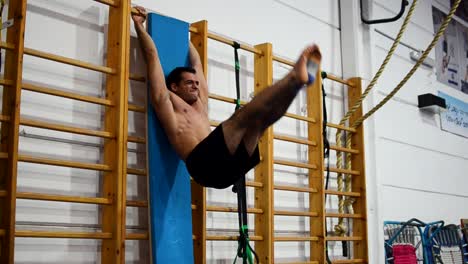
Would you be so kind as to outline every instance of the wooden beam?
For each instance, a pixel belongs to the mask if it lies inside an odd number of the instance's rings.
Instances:
[[[127,174],[129,174],[141,176],[147,176],[147,174],[146,170],[142,169],[128,168],[127,169]]]
[[[207,235],[206,238],[207,241],[237,241],[239,237],[237,236],[229,236],[211,235]],[[263,241],[263,237],[255,235],[253,236],[249,236],[249,240],[252,241]],[[258,250],[256,247],[256,251],[258,255]],[[262,261],[261,263],[263,263]],[[260,258],[260,255],[259,256]]]
[[[328,171],[333,172],[347,174],[358,176],[361,175],[361,172],[357,170],[353,170],[341,169],[332,167],[328,169],[330,170]],[[323,169],[326,170],[326,168]]]
[[[330,123],[326,123],[327,127],[330,127],[342,130],[347,131],[354,133],[356,132],[356,129],[341,125],[337,124]]]
[[[127,233],[126,236],[126,240],[148,240],[149,238],[149,234],[147,233]]]
[[[317,169],[317,165],[314,164],[297,162],[275,159],[274,162],[274,164],[288,166],[308,169],[315,170]]]
[[[291,236],[277,236],[274,238],[275,242],[294,242],[307,241],[311,241],[316,242],[321,241],[322,239],[318,237],[309,237]],[[315,243],[317,244],[319,243]]]
[[[134,104],[129,104],[128,107],[128,111],[140,112],[141,113],[146,113],[146,107],[142,106],[132,105]]]
[[[148,201],[132,200],[127,200],[126,202],[126,206],[131,207],[140,207],[147,208],[148,206]]]
[[[368,261],[367,229],[367,216],[366,193],[365,161],[364,132],[363,124],[356,129],[356,133],[351,134],[351,140],[352,144],[350,148],[357,149],[359,153],[350,157],[353,170],[360,171],[359,177],[352,176],[351,183],[352,191],[360,193],[361,195],[360,199],[357,199],[353,204],[354,214],[362,214],[362,218],[354,219],[352,223],[352,231],[353,236],[361,237],[363,239],[353,243],[353,257],[357,259],[362,259]],[[349,90],[348,95],[348,105],[353,106],[358,101],[362,94],[362,82],[361,78],[353,78],[349,80],[354,84],[354,88]],[[363,115],[362,105],[350,118],[349,122],[352,124]]]
[[[202,264],[206,263],[206,213],[207,209],[206,204],[206,189],[194,181],[191,181],[191,197],[192,203],[198,209],[192,212],[192,231],[194,235],[200,239],[193,241],[194,261],[197,264]],[[199,34],[190,34],[190,40],[199,54],[201,61],[205,78],[208,80],[208,22],[204,20],[192,24],[191,27],[197,30]]]
[[[214,212],[229,212],[236,213],[238,212],[238,208],[234,207],[230,207],[212,206],[206,206],[206,211],[209,212],[209,211]],[[247,211],[247,213],[256,214],[262,214],[264,213],[262,209],[256,208],[248,208]]]
[[[93,204],[108,205],[112,204],[112,200],[108,199],[109,198],[89,197],[79,197],[59,195],[44,194],[25,192],[18,192],[16,196],[19,199],[24,199],[37,200],[48,201],[65,202],[78,203]]]
[[[48,123],[46,122],[29,119],[23,118],[20,119],[20,124],[26,126],[34,127],[53,130],[70,133],[91,136],[106,138],[112,138],[115,136],[110,132],[94,130],[93,130],[81,128],[70,126],[55,124]]]
[[[314,188],[304,187],[289,186],[285,186],[275,185],[274,188],[275,190],[288,191],[300,192],[311,193],[317,193],[318,191],[318,190]]]
[[[146,78],[143,76],[138,75],[136,74],[130,73],[129,79],[135,81],[142,82],[146,82]]]
[[[21,230],[17,230],[15,234],[16,237],[42,238],[62,238],[85,239],[103,239],[105,240],[112,239],[112,234],[107,232],[93,232],[95,233],[87,232],[75,232],[41,231],[35,231]]]
[[[111,167],[107,165],[103,164],[95,164],[79,162],[60,160],[45,158],[36,157],[25,155],[19,155],[18,157],[18,161],[32,163],[47,165],[56,166],[75,168],[79,169],[83,169],[103,171],[111,171]]]
[[[0,152],[0,159],[8,159],[8,153],[6,152]]]
[[[326,240],[329,241],[354,241],[359,242],[363,240],[363,237],[349,237],[343,236],[340,236],[336,237],[327,237]]]
[[[310,123],[316,123],[316,118],[307,117],[303,116],[290,113],[286,113],[284,116],[295,119],[302,121],[304,121]]]
[[[40,51],[35,49],[25,48],[24,50],[24,54],[25,54],[36,57],[70,65],[75,66],[86,69],[104,73],[111,74],[115,74],[116,72],[115,68],[108,67],[97,65],[74,59],[45,52]]]
[[[114,203],[110,206],[104,206],[102,210],[102,232],[112,233],[112,239],[103,241],[101,248],[101,263],[110,263],[121,264],[125,263],[126,208],[127,164],[128,118],[128,94],[130,54],[130,28],[131,0],[116,0],[116,7],[109,7],[109,14],[108,23],[109,27],[107,39],[107,64],[106,69],[112,69],[114,74],[106,76],[106,99],[116,106],[111,108],[106,108],[104,119],[104,130],[110,132],[115,135],[113,139],[106,142],[104,149],[104,163],[111,167],[112,170],[103,174],[103,183],[102,192],[108,199],[113,199]]]
[[[51,95],[70,99],[91,103],[108,106],[112,106],[111,101],[106,99],[91,96],[87,96],[74,93],[70,92],[61,91],[56,89],[53,89],[36,85],[27,83],[23,83],[22,87],[23,87],[24,90],[27,90],[39,93]]]
[[[343,192],[332,190],[325,190],[326,195],[327,194],[334,195],[344,196],[355,197],[361,197],[361,193],[357,192]]]
[[[10,264],[14,264],[14,257],[16,209],[17,170],[18,156],[19,128],[21,97],[21,89],[23,62],[25,26],[26,22],[26,0],[19,0],[17,1],[10,1],[8,7],[8,15],[7,20],[11,19],[15,21],[12,26],[7,29],[6,42],[11,44],[4,44],[7,48],[4,69],[4,74],[3,78],[11,82],[8,88],[3,88],[1,115],[9,117],[9,122],[2,123],[2,128],[0,134],[0,152],[8,153],[8,159],[0,159],[0,186],[5,189],[7,195],[0,204],[0,229],[5,231],[0,247],[0,263]]]
[[[312,86],[307,88],[307,117],[320,121],[313,123],[308,123],[308,140],[312,140],[317,142],[317,147],[308,147],[308,152],[309,164],[316,166],[316,170],[309,170],[309,187],[318,191],[318,192],[310,197],[309,202],[310,211],[318,213],[317,217],[312,217],[309,222],[310,230],[310,236],[316,239],[317,243],[310,243],[310,260],[314,259],[318,259],[320,263],[326,263],[325,249],[327,245],[325,239],[326,234],[325,223],[325,193],[324,195],[325,183],[323,173],[325,168],[324,163],[323,131],[322,110],[322,81],[320,73],[318,69],[315,81]]]
[[[297,138],[288,136],[275,134],[274,137],[274,139],[291,142],[295,143],[302,144],[310,146],[316,146],[317,144],[317,142],[308,140],[306,139]]]
[[[116,7],[116,5],[115,1],[109,0],[95,0],[93,1],[108,5],[114,7]]]
[[[0,115],[0,122],[9,122],[10,121],[10,117],[5,115]]]
[[[234,40],[228,38],[223,36],[208,32],[208,38],[212,39],[217,41],[231,46],[234,44]],[[263,55],[262,51],[255,47],[252,47],[248,45],[242,44],[240,44],[240,49],[254,53],[256,55],[262,56]]]
[[[14,84],[14,82],[10,80],[0,79],[0,85],[7,86],[13,86]]]
[[[366,263],[368,262],[364,259],[346,259],[348,260],[344,259],[346,260],[334,260],[333,259],[332,264],[345,264],[362,263]]]
[[[261,209],[265,213],[255,215],[255,235],[264,238],[260,241],[255,243],[255,249],[261,263],[274,263],[274,245],[273,241],[274,227],[274,220],[273,181],[273,128],[269,127],[265,131],[259,141],[259,149],[262,159],[255,169],[255,181],[263,183],[263,188],[255,189],[255,208]],[[260,52],[255,55],[254,62],[254,92],[257,94],[264,89],[268,87],[272,84],[273,80],[272,51],[272,46],[269,42],[264,44],[254,46]]]
[[[312,217],[317,217],[318,215],[318,213],[316,212],[302,211],[304,212],[296,211],[289,211],[279,210],[275,210],[274,213],[275,215],[290,216],[295,216]]]

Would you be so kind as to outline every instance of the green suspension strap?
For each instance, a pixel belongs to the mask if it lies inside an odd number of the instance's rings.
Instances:
[[[232,191],[237,193],[238,207],[239,230],[238,247],[237,251],[236,256],[233,263],[235,263],[238,257],[243,259],[243,264],[254,264],[252,253],[255,257],[257,263],[259,263],[259,259],[256,253],[251,247],[249,243],[248,227],[247,208],[246,194],[245,175],[241,175],[243,176],[234,185]],[[240,71],[240,67],[238,55],[238,49],[240,48],[240,44],[234,41],[233,46],[234,50],[235,62],[236,92],[236,106],[235,110],[237,110],[241,107],[240,96],[240,83],[239,79]]]

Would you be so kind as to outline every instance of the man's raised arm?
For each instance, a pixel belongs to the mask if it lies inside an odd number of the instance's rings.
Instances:
[[[170,93],[166,86],[165,78],[156,47],[152,39],[146,31],[143,25],[147,16],[146,10],[141,7],[134,7],[138,10],[139,14],[132,16],[143,54],[145,60],[147,65],[147,73],[150,86],[150,97],[151,103],[158,117],[166,129],[175,129],[176,122],[175,118],[176,118],[172,103],[170,99]]]
[[[198,52],[192,43],[189,40],[189,54],[191,65],[196,71],[196,76],[200,83],[200,98],[205,106],[207,106],[208,98],[208,88],[206,80],[204,74],[203,70],[203,66]]]

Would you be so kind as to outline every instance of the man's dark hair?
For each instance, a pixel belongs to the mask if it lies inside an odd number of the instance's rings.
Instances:
[[[173,70],[172,70],[166,78],[166,84],[168,87],[170,89],[172,83],[174,83],[178,84],[182,79],[182,73],[187,72],[191,73],[196,74],[196,70],[194,68],[190,67],[177,67]]]

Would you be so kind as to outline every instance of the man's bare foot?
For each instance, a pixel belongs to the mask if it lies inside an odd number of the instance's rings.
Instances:
[[[300,84],[305,84],[309,82],[309,78],[307,70],[307,64],[308,60],[314,60],[315,63],[320,64],[321,60],[321,53],[319,48],[317,45],[313,44],[313,45],[306,47],[298,59],[292,71],[293,71],[293,75]]]

